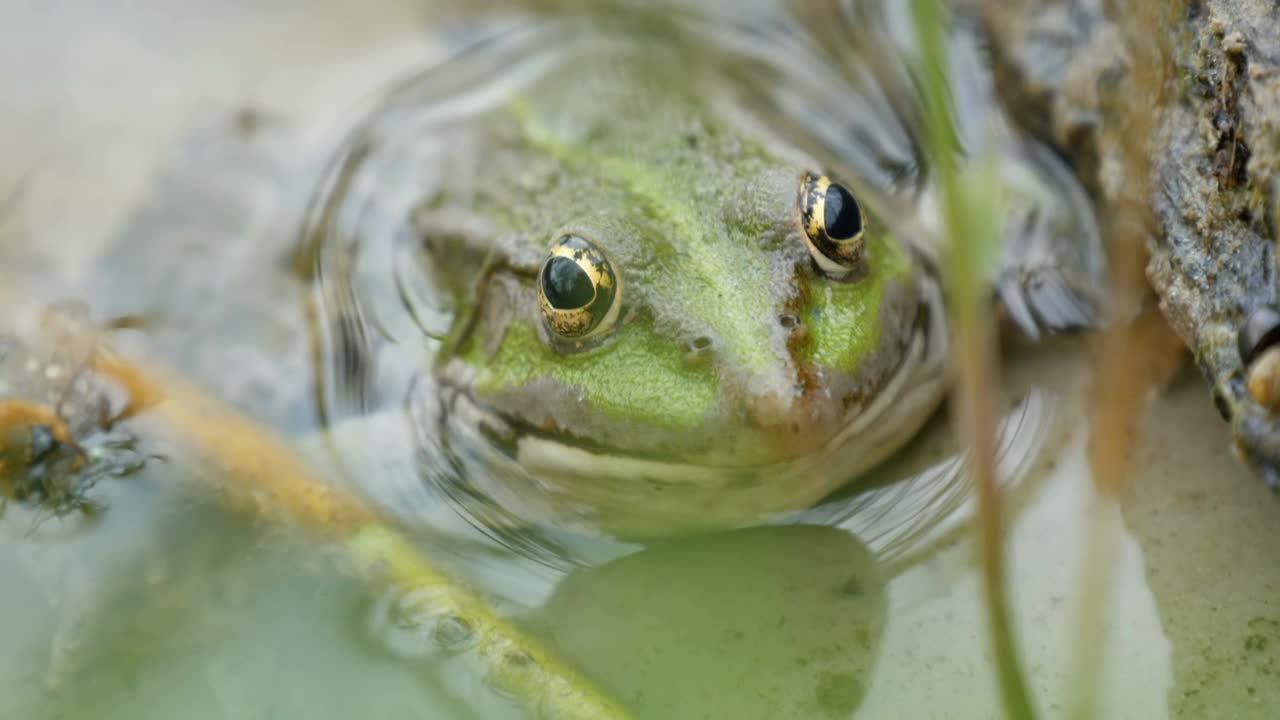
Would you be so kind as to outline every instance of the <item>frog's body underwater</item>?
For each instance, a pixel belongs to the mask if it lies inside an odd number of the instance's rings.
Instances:
[[[360,208],[361,172],[369,194],[404,217],[391,252],[355,231],[320,254],[338,359],[340,381],[368,383],[377,349],[413,343],[407,335],[383,344],[365,339],[397,334],[385,308],[410,309],[416,333],[442,317],[432,352],[433,382],[415,405],[418,425],[465,465],[466,481],[520,516],[629,535],[651,535],[745,525],[813,504],[879,463],[913,436],[945,397],[948,341],[939,270],[939,225],[929,178],[891,99],[832,69],[824,78],[782,46],[764,53],[743,42],[684,44],[569,22],[509,31],[424,76],[393,96],[351,144],[329,204]],[[997,153],[994,178],[1010,212],[995,286],[1010,315],[1029,335],[1090,324],[1102,265],[1088,205],[1058,161],[1001,126],[989,96],[966,130],[968,147]],[[412,168],[408,193],[391,190],[394,168]],[[978,67],[972,46],[955,46],[960,67]],[[392,281],[377,269],[389,258],[399,263]],[[972,82],[957,107],[987,90]],[[797,77],[817,84],[811,106]],[[780,114],[803,118],[790,128],[777,121]],[[842,126],[835,115],[845,107],[856,111]]]

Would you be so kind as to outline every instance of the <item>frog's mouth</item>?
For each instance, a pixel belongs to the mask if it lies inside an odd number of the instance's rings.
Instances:
[[[933,413],[944,394],[947,339],[938,289],[931,282],[906,350],[884,387],[865,403],[848,408],[839,430],[816,450],[771,462],[752,465],[722,465],[659,459],[625,451],[592,446],[518,422],[476,401],[466,388],[441,380],[440,434],[454,454],[462,459],[469,483],[523,517],[552,520],[556,525],[585,526],[630,535],[651,535],[753,524],[774,515],[808,507],[879,463],[911,437]]]

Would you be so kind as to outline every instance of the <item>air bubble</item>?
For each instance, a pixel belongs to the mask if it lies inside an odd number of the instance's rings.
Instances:
[[[370,634],[378,644],[395,656],[406,659],[421,659],[440,654],[456,654],[467,650],[475,643],[476,633],[472,625],[464,619],[440,608],[442,597],[438,590],[422,588],[409,591],[389,591],[378,598],[370,610],[367,625]]]
[[[475,637],[475,630],[469,622],[457,615],[443,615],[436,619],[432,634],[432,638],[438,648],[446,653],[459,653],[469,648],[472,644]]]
[[[545,688],[547,684],[541,666],[526,652],[517,648],[507,650],[486,676],[486,683],[495,692],[507,698],[527,698],[529,694]]]

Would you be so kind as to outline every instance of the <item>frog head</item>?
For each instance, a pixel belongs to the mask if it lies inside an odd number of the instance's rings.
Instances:
[[[922,356],[929,303],[921,302],[925,274],[888,224],[869,210],[850,181],[824,171],[819,163],[688,89],[644,82],[645,75],[596,70],[588,75],[561,74],[469,128],[478,154],[417,213],[416,223],[440,283],[453,289],[457,308],[453,330],[440,357],[437,373],[457,420],[538,487],[580,509],[614,505],[739,517],[809,504],[881,459],[915,431],[936,402],[937,391],[907,414],[892,411]]]

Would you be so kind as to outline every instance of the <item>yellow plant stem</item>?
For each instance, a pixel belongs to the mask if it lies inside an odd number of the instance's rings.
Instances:
[[[340,539],[348,555],[372,583],[388,582],[413,596],[419,616],[444,620],[452,628],[455,642],[460,633],[468,651],[480,661],[489,686],[521,701],[534,717],[610,720],[630,717],[627,712],[511,622],[499,616],[484,599],[427,561],[409,541],[383,522],[366,504],[331,487],[281,438],[232,407],[216,399],[176,373],[152,364],[143,365],[104,353],[97,360],[97,371],[118,381],[132,398],[126,414],[146,413],[148,421],[171,435],[213,471],[196,473],[233,507],[254,512],[273,521],[323,531]]]
[[[926,147],[941,190],[947,241],[946,280],[957,347],[959,371],[959,410],[956,419],[970,451],[978,502],[977,534],[985,600],[1000,692],[1006,716],[1021,719],[1035,716],[1019,661],[1005,591],[1003,503],[995,465],[995,422],[991,396],[991,373],[995,363],[993,327],[984,312],[990,296],[986,284],[986,260],[997,244],[997,200],[986,189],[994,186],[992,168],[981,163],[962,178],[958,168],[945,53],[944,10],[937,0],[912,0],[912,12],[921,51],[920,103],[923,111]]]

